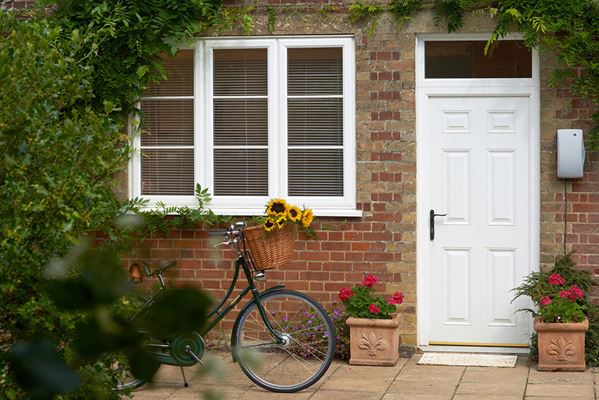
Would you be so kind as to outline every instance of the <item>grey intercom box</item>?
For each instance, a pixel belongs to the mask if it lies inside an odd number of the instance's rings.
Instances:
[[[582,129],[559,129],[557,132],[557,176],[560,178],[579,178],[583,177],[583,169],[585,158],[585,151],[583,139],[583,133]]]

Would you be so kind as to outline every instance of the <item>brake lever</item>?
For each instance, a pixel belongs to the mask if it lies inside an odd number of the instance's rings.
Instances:
[[[213,248],[220,247],[218,246],[225,245],[229,245],[229,243],[225,241],[226,242],[221,242],[214,245]]]

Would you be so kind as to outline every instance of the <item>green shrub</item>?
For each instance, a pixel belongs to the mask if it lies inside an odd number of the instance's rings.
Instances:
[[[99,398],[111,396],[101,364],[93,362],[79,362],[72,341],[77,331],[77,326],[86,316],[80,312],[67,312],[55,306],[44,292],[43,272],[58,257],[63,257],[79,238],[89,232],[105,232],[110,239],[118,241],[122,233],[114,223],[124,209],[113,192],[118,174],[126,165],[129,155],[129,139],[124,126],[126,112],[134,109],[136,99],[148,82],[161,78],[160,53],[174,49],[173,44],[213,23],[220,1],[120,0],[62,0],[42,2],[55,10],[50,15],[43,10],[27,12],[27,18],[18,18],[15,13],[0,9],[0,159],[0,277],[0,350],[6,352],[15,342],[24,340],[35,348],[45,350],[48,342],[37,342],[31,338],[47,337],[51,343],[58,343],[66,362],[75,366],[83,383],[71,398]],[[5,398],[12,399],[24,397],[2,356],[0,360],[0,383]],[[22,348],[23,355],[32,349]]]

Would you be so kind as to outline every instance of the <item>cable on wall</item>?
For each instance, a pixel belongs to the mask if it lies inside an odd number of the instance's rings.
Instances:
[[[568,180],[564,179],[564,217],[563,215],[564,223],[563,244],[563,249],[564,257],[566,257],[567,253],[567,213],[568,209],[567,190],[567,181]]]

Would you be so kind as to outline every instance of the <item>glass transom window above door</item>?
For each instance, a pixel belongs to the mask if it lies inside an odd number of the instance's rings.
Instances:
[[[140,102],[142,120],[140,132],[134,140],[137,151],[132,159],[130,171],[130,196],[147,198],[153,203],[160,201],[168,205],[195,205],[194,191],[197,184],[207,188],[214,197],[209,207],[219,214],[248,215],[261,213],[268,198],[284,197],[297,204],[312,208],[320,215],[356,216],[361,214],[356,208],[355,187],[355,71],[354,40],[349,37],[298,37],[294,38],[257,38],[207,39],[198,41],[193,48],[182,49],[174,56],[164,56],[164,67],[168,79],[148,87]]]
[[[463,79],[474,78],[532,78],[532,50],[521,40],[504,40],[498,40],[485,52],[487,40],[426,40],[425,45],[425,79],[459,78]]]

